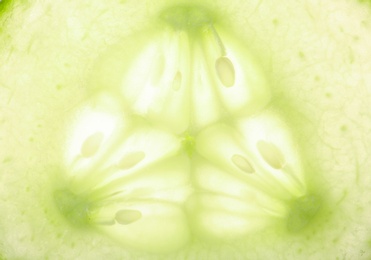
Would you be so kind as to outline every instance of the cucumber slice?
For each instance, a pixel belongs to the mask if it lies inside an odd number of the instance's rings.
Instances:
[[[2,148],[0,154],[0,211],[5,212],[0,224],[0,259],[7,259],[185,259],[369,259],[371,255],[369,215],[370,179],[368,174],[369,128],[368,52],[370,12],[361,5],[347,1],[330,2],[321,5],[285,0],[279,6],[264,2],[219,1],[183,2],[120,1],[112,0],[106,2],[43,0],[36,3],[0,1],[2,31],[0,35],[0,144]]]

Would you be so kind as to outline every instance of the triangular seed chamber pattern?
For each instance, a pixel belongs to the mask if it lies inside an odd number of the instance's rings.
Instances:
[[[199,6],[180,6],[170,8],[161,14],[162,29],[151,33],[147,41],[140,41],[130,54],[125,43],[108,51],[95,74],[98,84],[107,84],[107,88],[101,88],[94,100],[86,103],[77,117],[71,132],[71,140],[67,145],[66,163],[69,167],[68,177],[70,187],[66,194],[84,198],[85,203],[70,209],[84,213],[72,215],[82,217],[89,224],[103,231],[126,246],[154,252],[164,252],[176,250],[190,242],[193,236],[209,237],[213,239],[237,239],[288,217],[296,223],[295,231],[304,228],[307,219],[301,219],[302,213],[296,214],[296,207],[305,213],[305,208],[290,206],[291,201],[308,201],[304,174],[297,149],[287,126],[279,116],[266,108],[271,96],[267,80],[260,67],[244,44],[233,34],[217,23],[208,11]],[[110,80],[105,81],[108,66],[117,71]],[[311,199],[317,203],[312,209],[309,218],[314,216],[319,207],[318,200]],[[68,203],[63,200],[63,211]],[[60,190],[58,198],[63,197]]]

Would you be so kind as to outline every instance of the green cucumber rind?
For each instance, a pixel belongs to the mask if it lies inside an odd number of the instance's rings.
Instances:
[[[2,15],[7,9],[13,1],[11,0],[0,0],[0,15]]]

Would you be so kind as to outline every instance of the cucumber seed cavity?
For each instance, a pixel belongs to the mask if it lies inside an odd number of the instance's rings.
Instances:
[[[281,114],[272,112],[267,106],[271,98],[267,79],[262,70],[242,41],[219,24],[216,16],[202,7],[190,5],[170,7],[160,14],[159,29],[144,41],[138,41],[133,52],[123,43],[104,54],[105,58],[94,73],[104,87],[105,71],[110,67],[114,72],[106,88],[102,87],[95,97],[79,109],[66,145],[67,187],[56,191],[54,197],[58,209],[72,224],[99,229],[125,246],[147,251],[163,253],[181,249],[201,236],[215,240],[241,239],[279,223],[289,232],[299,232],[308,227],[320,209],[321,199],[310,191],[306,183],[305,174],[296,144]],[[119,52],[129,59],[120,60]]]

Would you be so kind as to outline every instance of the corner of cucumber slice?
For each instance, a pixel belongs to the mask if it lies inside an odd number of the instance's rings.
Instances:
[[[0,16],[4,14],[8,9],[9,7],[13,2],[12,0],[0,0]]]
[[[180,5],[176,5],[168,8],[161,12],[160,17],[163,21],[170,25],[177,30],[192,30],[197,29],[203,26],[208,25],[213,23],[215,19],[215,15],[214,15],[208,10],[201,5],[189,4],[182,4]]]
[[[309,226],[313,221],[313,220],[318,214],[321,208],[322,204],[322,200],[319,196],[312,194],[308,194],[296,199],[291,203],[289,213],[287,219],[287,230],[291,233],[298,233]]]
[[[87,227],[89,223],[89,204],[87,200],[75,194],[67,189],[55,190],[53,195],[55,203],[59,211],[66,219],[69,223],[75,227],[82,228]]]

